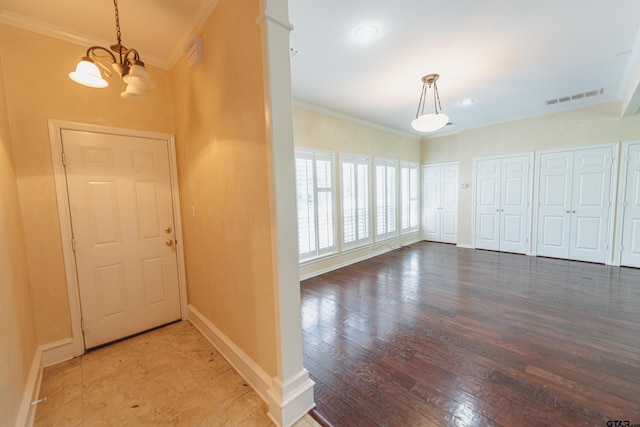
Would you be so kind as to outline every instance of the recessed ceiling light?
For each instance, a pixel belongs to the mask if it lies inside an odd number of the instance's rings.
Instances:
[[[355,37],[361,40],[366,41],[372,40],[377,35],[379,30],[376,26],[367,24],[368,25],[363,25],[357,28],[354,33]]]
[[[476,102],[476,100],[472,98],[468,98],[461,100],[459,103],[459,105],[464,106],[468,106]]]

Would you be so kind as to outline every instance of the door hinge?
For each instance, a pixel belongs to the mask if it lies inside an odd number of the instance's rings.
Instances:
[[[72,249],[75,253],[76,249],[77,240],[76,242],[76,240],[72,238],[71,241],[72,247]]]
[[[80,327],[81,325],[81,331],[84,332],[85,332],[85,326],[84,321],[82,318],[80,323],[81,323]]]
[[[62,151],[61,154],[61,158],[63,166],[66,166],[66,156],[64,151]]]

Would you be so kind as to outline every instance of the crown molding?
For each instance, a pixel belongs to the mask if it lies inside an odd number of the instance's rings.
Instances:
[[[9,25],[37,33],[87,47],[92,46],[110,46],[113,42],[90,37],[84,34],[73,32],[66,29],[5,10],[0,13],[0,22]],[[139,51],[140,56],[144,59],[145,64],[156,66],[168,70],[171,65],[165,60],[156,56],[145,54]]]
[[[295,99],[293,99],[293,105],[309,111],[340,119],[360,125],[405,137],[420,141],[422,137],[414,134],[385,126],[338,112],[319,106]]]

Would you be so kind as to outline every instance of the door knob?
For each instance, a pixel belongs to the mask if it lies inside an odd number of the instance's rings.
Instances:
[[[171,227],[168,227],[165,229],[165,233],[169,234],[170,233],[173,231]]]
[[[167,239],[165,243],[167,247],[168,246],[172,246],[174,242],[172,239]]]

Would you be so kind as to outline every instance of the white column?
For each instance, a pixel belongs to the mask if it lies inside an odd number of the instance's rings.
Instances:
[[[258,20],[262,28],[265,78],[265,116],[267,127],[267,141],[270,154],[271,170],[270,201],[274,227],[272,240],[274,259],[274,284],[276,327],[277,376],[273,377],[268,393],[269,415],[277,425],[290,426],[315,406],[313,392],[314,385],[302,363],[302,333],[301,326],[297,228],[296,222],[295,176],[289,37],[292,27],[288,19],[288,0],[262,0],[263,17]]]

